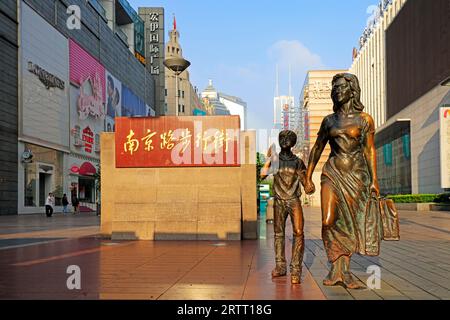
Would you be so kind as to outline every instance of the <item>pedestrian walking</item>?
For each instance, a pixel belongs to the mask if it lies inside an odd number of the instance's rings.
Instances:
[[[68,212],[68,206],[69,202],[68,201],[67,196],[68,195],[64,194],[62,200],[63,209],[63,213],[65,216]]]
[[[72,198],[72,205],[74,209],[74,214],[80,213],[79,212],[79,201],[75,193],[74,195],[73,193]]]
[[[45,205],[46,211],[46,215],[47,217],[51,217],[53,213],[54,199],[54,198],[52,194],[53,193],[49,193],[49,194],[46,200]]]

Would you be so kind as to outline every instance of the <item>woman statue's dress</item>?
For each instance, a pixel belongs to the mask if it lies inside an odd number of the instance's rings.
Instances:
[[[364,255],[370,254],[370,244],[366,244],[366,209],[370,195],[371,178],[364,154],[365,140],[368,134],[374,132],[373,122],[369,121],[369,115],[363,112],[357,112],[347,115],[337,113],[331,114],[324,119],[318,135],[328,139],[331,149],[331,153],[323,169],[321,178],[322,190],[330,190],[336,200],[335,219],[330,225],[322,227],[322,237],[329,262],[333,262],[343,255],[351,256],[354,252]]]

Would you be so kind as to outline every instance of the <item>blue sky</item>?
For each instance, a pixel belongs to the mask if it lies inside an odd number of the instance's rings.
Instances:
[[[241,97],[248,105],[248,127],[254,129],[271,128],[273,119],[273,98],[275,90],[275,65],[279,64],[280,80],[280,94],[288,94],[288,67],[292,64],[292,84],[296,104],[308,69],[348,69],[351,64],[352,47],[356,47],[369,17],[368,8],[378,3],[378,0],[224,0],[128,0],[135,9],[141,6],[156,7],[165,7],[166,42],[168,38],[167,32],[172,28],[173,15],[175,13],[184,57],[192,63],[190,68],[191,82],[201,90],[207,86],[208,79],[212,79],[216,88],[221,92]]]

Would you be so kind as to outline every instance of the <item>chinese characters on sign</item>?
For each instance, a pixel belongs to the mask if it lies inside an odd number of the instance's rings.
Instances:
[[[209,134],[204,132],[198,133],[195,139],[195,146],[206,152],[212,149],[214,154],[219,153],[221,149],[225,148],[226,153],[228,150],[231,139],[225,130],[214,130],[214,132]],[[190,145],[191,145],[192,139],[189,129],[184,129],[178,138],[173,138],[173,130],[170,130],[161,134],[160,150],[172,150],[176,143],[181,143],[183,147],[181,151],[183,154]],[[140,140],[145,141],[142,146],[145,151],[149,152],[154,150],[152,137],[158,134],[150,129],[147,129],[147,135],[140,139],[134,139],[135,134],[131,128],[124,145],[124,149],[125,153],[129,153],[132,155],[140,149]]]
[[[361,50],[367,41],[369,39],[380,20],[382,19],[389,6],[392,4],[392,0],[380,0],[379,4],[375,6],[369,6],[368,10],[373,10],[368,12],[372,13],[367,22],[367,25],[359,41],[359,46]]]
[[[310,84],[308,88],[308,96],[315,99],[329,99],[331,95],[331,91],[332,87],[331,82],[327,81],[315,81],[311,83]]]
[[[94,134],[92,131],[89,127],[86,127],[83,131],[82,139],[84,142],[84,148],[86,152],[91,153],[92,153],[92,149],[94,142]]]
[[[238,116],[217,116],[213,117],[188,117],[134,118],[119,118],[116,127],[116,166],[121,168],[130,167],[162,167],[185,166],[239,166],[239,150],[240,121]]]
[[[150,25],[148,30],[150,31],[150,73],[154,75],[160,75],[160,69],[159,71],[160,66],[159,62],[160,56],[159,33],[160,26],[159,13],[155,12],[150,14]]]

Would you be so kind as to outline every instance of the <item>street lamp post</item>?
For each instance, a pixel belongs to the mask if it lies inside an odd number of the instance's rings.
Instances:
[[[176,116],[178,116],[179,101],[178,76],[190,66],[190,62],[180,57],[171,57],[166,59],[165,59],[163,63],[164,65],[175,73],[176,84],[175,95],[176,112]]]

